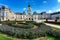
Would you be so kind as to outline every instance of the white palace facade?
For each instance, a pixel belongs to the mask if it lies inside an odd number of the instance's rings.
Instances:
[[[31,12],[32,14],[31,9],[30,3],[28,6],[28,14],[27,16],[25,12],[22,13],[18,12],[15,13],[6,6],[1,6],[0,9],[0,21],[9,21],[7,20],[12,21],[31,21],[34,20],[32,21],[43,19],[47,18],[47,16],[46,12],[39,13],[35,12],[34,11],[32,15]]]

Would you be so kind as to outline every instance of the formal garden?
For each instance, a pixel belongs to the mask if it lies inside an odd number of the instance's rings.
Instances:
[[[4,22],[0,22],[2,25],[0,27],[0,32],[4,34],[8,34],[6,35],[10,36],[22,39],[34,39],[44,37],[48,37],[46,36],[51,37],[52,37],[58,40],[60,40],[60,31],[54,30],[49,26],[48,26],[43,23],[37,23],[33,21],[6,21]]]

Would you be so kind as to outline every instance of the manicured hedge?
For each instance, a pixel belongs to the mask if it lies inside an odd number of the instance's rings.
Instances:
[[[34,22],[32,21],[26,21],[25,23],[21,22],[9,22],[6,23],[7,25],[19,28],[27,28],[25,29],[29,28],[33,28],[34,26]],[[16,23],[19,24],[25,24],[21,26],[17,25],[16,24]]]
[[[60,22],[49,21],[45,21],[45,23],[47,23],[58,24],[60,25]]]
[[[60,38],[60,32],[59,32],[56,30],[49,30],[51,31],[47,32],[47,34],[51,35],[57,38]]]
[[[16,28],[16,27],[8,26],[8,25],[3,25],[3,26],[0,26],[0,32],[6,33],[4,33],[14,37],[18,37],[18,38],[25,38],[25,39],[28,38],[28,39],[39,38],[39,37],[43,37],[46,36],[48,34],[54,36],[54,37],[59,37],[60,38],[60,32],[59,31],[53,30],[51,27],[47,26],[47,25],[41,24],[39,23],[39,24],[37,24],[35,23],[36,25],[38,25],[39,27],[34,29],[22,29],[22,28]],[[39,25],[40,25],[40,26]]]
[[[13,36],[13,37],[18,37],[18,38],[25,38],[25,39],[28,38],[28,39],[33,39],[34,38],[42,37],[45,36],[46,33],[46,30],[48,30],[48,28],[45,29],[45,25],[44,26],[42,24],[41,27],[35,28],[35,29],[21,29],[21,28],[15,28],[15,27],[11,27],[11,26],[5,25],[3,26],[2,27],[0,26],[0,32],[6,33],[4,33]],[[43,26],[43,27],[42,27]]]
[[[27,25],[19,26],[13,25],[14,27],[21,28],[25,28],[25,29],[29,28],[33,28],[35,26],[33,25]]]

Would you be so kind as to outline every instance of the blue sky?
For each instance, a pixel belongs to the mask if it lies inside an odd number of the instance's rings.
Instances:
[[[36,11],[39,12],[43,12],[44,11],[49,12],[53,12],[60,11],[60,0],[0,0],[0,6],[3,5],[7,5],[12,11],[17,12],[21,12],[26,11],[27,13],[27,10],[28,6],[27,8],[28,2],[30,3],[32,12]]]

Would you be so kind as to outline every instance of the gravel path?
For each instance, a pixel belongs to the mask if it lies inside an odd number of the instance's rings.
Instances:
[[[60,26],[58,25],[51,24],[47,23],[45,23],[46,25],[58,28],[60,28]]]

